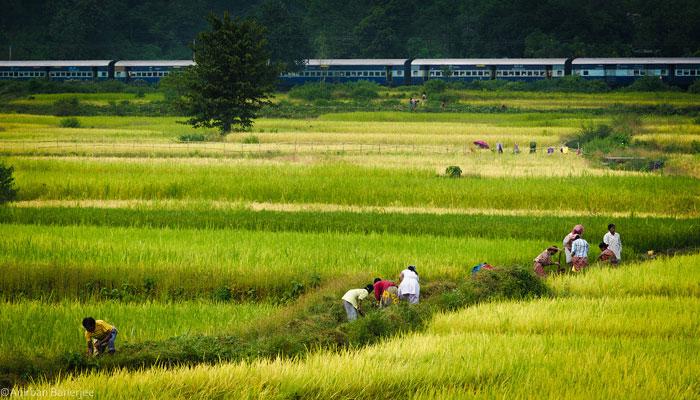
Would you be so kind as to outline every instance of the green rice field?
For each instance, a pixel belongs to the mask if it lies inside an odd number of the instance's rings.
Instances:
[[[251,131],[221,137],[213,130],[195,130],[168,116],[78,116],[79,128],[61,128],[61,116],[0,113],[0,163],[14,168],[17,199],[0,207],[0,388],[17,397],[180,398],[654,398],[695,399],[700,397],[700,180],[700,116],[688,112],[617,115],[607,108],[699,107],[700,96],[686,93],[633,93],[583,94],[456,91],[460,104],[507,108],[508,112],[444,112],[370,111],[323,113],[313,118],[260,118]],[[365,303],[367,316],[348,324],[340,299],[346,290],[366,286],[375,276],[396,280],[407,265],[416,265],[422,283],[420,305],[400,304],[381,311]],[[539,279],[532,271],[532,260],[549,246],[558,244],[579,222],[590,245],[589,266],[583,273],[564,272]],[[119,328],[115,356],[86,357],[81,320],[88,315],[110,322]],[[129,93],[38,95],[13,101],[21,105],[50,105],[63,98],[76,97],[84,104],[103,106],[125,100],[145,103],[162,100],[162,93],[147,93],[141,98]],[[629,134],[629,143],[602,151],[562,147],[586,129],[603,124]],[[598,246],[610,223],[615,223],[623,241],[622,263],[617,268],[597,262]],[[486,261],[497,269],[471,274],[472,267]],[[444,171],[454,164],[462,169],[461,178],[449,178]],[[185,142],[181,137],[201,132],[205,141]],[[409,91],[394,88],[384,96],[408,97]],[[642,160],[642,168],[623,168],[627,159]],[[274,102],[305,103],[279,94]],[[486,140],[491,149],[478,149],[475,140]],[[646,161],[654,160],[661,168],[648,171]],[[502,155],[494,150],[497,142],[506,148]]]

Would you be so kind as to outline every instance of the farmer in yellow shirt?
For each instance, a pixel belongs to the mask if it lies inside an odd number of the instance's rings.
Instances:
[[[114,342],[118,333],[116,327],[113,326],[102,320],[96,320],[90,316],[83,319],[82,324],[85,329],[85,338],[87,342],[87,355],[93,355],[95,349],[98,354],[102,354],[107,346],[109,354],[113,354],[115,350]],[[93,346],[93,339],[97,341]]]

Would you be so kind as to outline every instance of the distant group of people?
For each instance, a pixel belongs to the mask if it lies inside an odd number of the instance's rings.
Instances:
[[[565,236],[563,240],[563,245],[566,264],[571,266],[571,272],[579,272],[588,266],[589,243],[583,238],[584,226],[579,224],[573,227],[572,231]],[[598,261],[612,265],[616,265],[620,262],[621,258],[622,245],[620,235],[616,230],[615,224],[609,224],[607,233],[603,236],[603,240],[598,245],[601,252],[598,258]],[[546,273],[544,267],[550,265],[557,265],[560,271],[564,271],[563,266],[558,262],[552,261],[552,256],[561,250],[555,246],[550,246],[533,260],[534,265],[533,268],[535,273],[541,277],[545,277]]]
[[[373,292],[377,307],[383,308],[387,307],[400,301],[405,301],[411,304],[419,304],[420,291],[419,276],[414,265],[412,265],[401,271],[398,285],[392,281],[379,278],[375,278],[372,284],[368,284],[365,288],[353,289],[347,291],[342,298],[344,308],[349,322],[357,319],[358,315],[363,316],[362,305],[362,301],[368,298]]]
[[[497,153],[502,154],[506,151],[503,143],[498,142],[496,145],[496,149]],[[564,145],[559,148],[559,152],[563,154],[568,154],[570,151],[570,147]],[[513,150],[513,154],[520,154],[521,151],[518,143],[514,143]],[[555,146],[549,146],[546,150],[547,154],[551,155],[555,153]],[[530,149],[530,153],[536,153],[536,148],[531,145]],[[581,150],[577,148],[576,152],[577,156],[581,154]]]
[[[410,97],[409,101],[410,111],[415,111],[418,106],[420,105],[421,101],[426,102],[427,100],[427,96],[425,92],[424,92],[419,100],[419,98]],[[442,107],[444,110],[444,103],[443,101]]]

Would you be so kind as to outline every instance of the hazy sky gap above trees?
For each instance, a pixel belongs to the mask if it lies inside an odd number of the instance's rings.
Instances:
[[[285,61],[308,58],[480,57],[644,56],[699,56],[700,50],[700,3],[696,0],[670,0],[666,1],[632,0],[611,1],[607,0],[576,1],[566,0],[386,0],[382,1],[312,0],[178,0],[132,1],[65,0],[60,2],[41,0],[4,0],[0,18],[0,59],[7,60],[12,45],[12,59],[191,59],[190,45],[196,34],[207,27],[206,16],[210,11],[220,15],[227,9],[234,16],[254,16],[267,27],[271,53],[276,60]]]

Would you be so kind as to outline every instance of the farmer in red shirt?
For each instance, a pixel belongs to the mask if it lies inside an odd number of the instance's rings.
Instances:
[[[386,280],[382,280],[381,278],[374,278],[374,294],[377,301],[380,307],[386,307],[392,304],[398,300],[398,288],[394,282]]]

